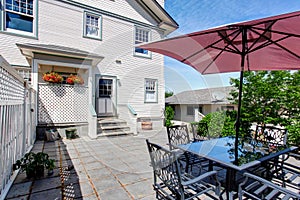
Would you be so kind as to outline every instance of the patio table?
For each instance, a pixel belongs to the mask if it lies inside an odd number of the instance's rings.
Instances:
[[[236,173],[239,171],[243,171],[260,164],[264,162],[277,157],[281,155],[297,149],[297,147],[284,145],[285,146],[275,146],[269,143],[263,143],[249,138],[247,139],[239,139],[238,152],[238,158],[236,162],[235,155],[235,137],[228,136],[230,137],[225,137],[202,141],[179,145],[176,146],[176,148],[198,155],[216,163],[220,164],[226,168],[226,179],[225,190],[227,195],[227,199],[233,199],[233,192],[237,191],[236,178]]]

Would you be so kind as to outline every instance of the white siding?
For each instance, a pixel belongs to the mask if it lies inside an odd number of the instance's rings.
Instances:
[[[104,57],[104,58],[98,65],[94,73],[97,74],[117,76],[118,80],[118,92],[117,97],[119,105],[123,105],[130,104],[138,114],[138,117],[147,117],[151,116],[156,117],[162,116],[162,112],[164,107],[164,85],[163,56],[152,52],[152,59],[133,56],[134,46],[134,36],[135,24],[128,20],[124,20],[100,13],[95,13],[102,16],[102,40],[97,40],[83,37],[83,22],[84,12],[89,10],[60,1],[48,0],[39,0],[38,21],[38,39],[25,38],[21,36],[11,35],[4,33],[0,33],[0,41],[1,43],[0,54],[7,59],[10,64],[17,65],[29,65],[25,58],[15,44],[18,43],[26,43],[59,45],[78,49],[94,53]],[[136,1],[131,0],[127,1],[121,0],[75,0],[79,3],[95,7],[99,9],[108,11],[139,22],[155,26],[158,24],[146,13],[142,9]],[[158,103],[144,103],[144,78],[158,79]],[[152,28],[151,33],[152,40],[156,40],[162,38],[162,32]],[[119,114],[120,118],[126,118],[125,111],[121,112],[121,107]],[[115,61],[120,59],[121,63]]]

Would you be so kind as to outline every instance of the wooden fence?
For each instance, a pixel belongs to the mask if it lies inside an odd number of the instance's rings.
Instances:
[[[35,107],[36,103],[35,96],[35,92],[27,86],[27,84],[17,71],[12,68],[4,58],[0,54],[0,132],[0,185],[0,199],[4,199],[9,189],[12,184],[16,174],[12,169],[14,162],[22,157],[27,152],[31,149],[35,141],[36,114]]]

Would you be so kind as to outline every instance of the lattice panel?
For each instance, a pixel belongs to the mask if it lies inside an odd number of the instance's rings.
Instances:
[[[14,77],[11,73],[10,73],[4,68],[0,67],[0,100],[2,104],[8,104],[4,102],[8,102],[10,104],[19,104],[24,101],[24,83],[15,78]]]
[[[56,84],[39,84],[39,106],[38,120],[39,124],[50,123],[65,123],[82,122],[86,122],[88,118],[88,88],[85,86],[70,85]]]

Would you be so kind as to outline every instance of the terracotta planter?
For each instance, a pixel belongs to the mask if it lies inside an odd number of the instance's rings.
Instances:
[[[143,130],[152,130],[152,122],[143,122],[141,123],[142,129]]]

